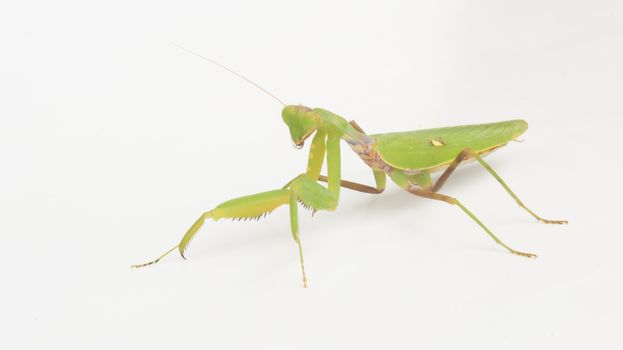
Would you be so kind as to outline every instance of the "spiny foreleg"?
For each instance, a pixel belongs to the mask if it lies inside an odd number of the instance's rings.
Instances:
[[[212,210],[204,213],[197,219],[184,235],[179,243],[155,260],[142,264],[132,265],[133,268],[145,267],[156,263],[172,252],[177,249],[183,258],[186,250],[192,240],[208,218],[216,221],[223,218],[238,220],[243,219],[258,219],[266,215],[282,205],[290,205],[290,220],[292,235],[298,247],[304,286],[307,287],[307,278],[305,273],[302,246],[298,228],[298,202],[314,211],[321,210],[334,210],[337,206],[337,200],[327,189],[305,176],[299,176],[289,183],[287,188],[265,192],[237,198],[220,204]]]

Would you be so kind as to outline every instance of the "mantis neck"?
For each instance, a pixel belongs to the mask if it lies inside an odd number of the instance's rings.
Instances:
[[[343,140],[352,145],[365,144],[371,143],[373,140],[365,134],[360,132],[352,126],[349,123],[346,119],[330,111],[319,108],[315,108],[314,111],[320,115],[322,120],[322,126],[330,133],[339,135]]]
[[[351,145],[357,145],[368,144],[373,142],[372,138],[371,138],[365,134],[360,132],[354,128],[348,123],[343,134],[341,138]]]

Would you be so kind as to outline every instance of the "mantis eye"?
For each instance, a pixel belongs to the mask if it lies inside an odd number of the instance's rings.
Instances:
[[[304,144],[304,141],[303,141],[298,144],[294,144],[294,146],[296,149],[300,149],[303,148]]]

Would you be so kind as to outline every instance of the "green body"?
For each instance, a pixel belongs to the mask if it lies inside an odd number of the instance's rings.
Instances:
[[[403,132],[366,135],[354,122],[350,122],[335,113],[322,109],[291,105],[283,108],[282,117],[289,129],[291,139],[297,148],[303,147],[305,141],[313,135],[309,153],[307,170],[280,189],[238,198],[223,203],[200,216],[183,237],[180,243],[155,261],[135,266],[139,267],[153,264],[172,251],[177,248],[183,257],[188,244],[208,218],[215,220],[223,218],[243,219],[261,217],[283,205],[289,205],[292,236],[298,246],[304,283],[306,285],[303,257],[298,225],[298,203],[313,211],[324,210],[331,211],[337,208],[341,187],[368,193],[381,193],[385,188],[387,177],[403,189],[417,196],[438,200],[457,206],[473,220],[494,240],[512,253],[529,257],[536,255],[513,250],[503,243],[472,213],[455,198],[437,192],[458,165],[467,160],[476,160],[500,183],[519,205],[540,221],[548,223],[567,223],[543,219],[527,208],[496,173],[482,160],[483,156],[517,138],[527,129],[527,123],[521,120]],[[341,164],[340,141],[345,141],[373,172],[375,186],[366,186],[341,179]],[[434,183],[431,178],[431,172],[446,170]],[[320,175],[326,159],[327,176]],[[328,182],[326,187],[318,182]]]

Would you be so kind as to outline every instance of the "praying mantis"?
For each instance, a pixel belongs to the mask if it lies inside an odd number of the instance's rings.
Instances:
[[[298,204],[313,211],[335,211],[338,205],[341,188],[372,194],[379,194],[384,192],[388,178],[402,189],[415,196],[444,202],[457,207],[472,219],[486,234],[510,253],[529,258],[536,258],[535,254],[515,250],[503,242],[475,215],[456,198],[439,192],[449,178],[459,166],[469,161],[477,161],[524,210],[540,222],[548,224],[567,224],[566,220],[550,220],[542,218],[526,206],[495,171],[484,161],[483,157],[513,141],[526,131],[528,124],[523,120],[513,120],[491,123],[379,134],[368,134],[354,121],[350,121],[328,110],[297,105],[287,105],[262,87],[231,69],[203,56],[178,45],[174,44],[183,50],[210,62],[236,75],[257,87],[283,105],[282,120],[288,127],[293,144],[300,150],[307,139],[312,138],[305,172],[295,177],[281,188],[237,198],[221,203],[211,210],[203,213],[191,226],[178,244],[153,261],[131,266],[137,268],[152,265],[177,249],[183,258],[190,242],[208,219],[216,221],[222,219],[258,219],[283,206],[289,206],[291,234],[298,248],[303,287],[308,287],[298,221]],[[340,141],[344,141],[371,170],[376,184],[371,186],[345,180],[341,176]],[[320,174],[326,160],[327,176]],[[437,172],[442,172],[434,181],[431,175]]]

